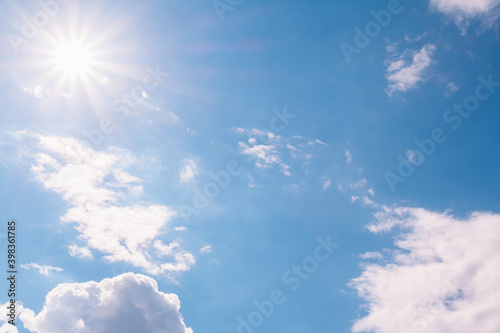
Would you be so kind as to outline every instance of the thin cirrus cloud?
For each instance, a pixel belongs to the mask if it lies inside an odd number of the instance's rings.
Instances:
[[[436,50],[436,46],[432,44],[427,44],[418,51],[413,51],[411,55],[411,62],[407,57],[407,52],[403,53],[400,57],[389,61],[386,77],[388,81],[388,85],[385,92],[391,97],[395,92],[405,92],[409,90],[417,88],[418,84],[424,80],[424,75],[432,62],[432,57]]]
[[[25,308],[21,308],[19,317],[25,328],[32,332],[45,333],[90,332],[97,333],[120,332],[145,332],[158,333],[162,332],[177,333],[192,333],[193,329],[186,327],[180,311],[180,302],[177,295],[164,293],[158,290],[158,285],[154,279],[140,274],[126,273],[115,277],[105,279],[100,282],[70,283],[60,284],[47,294],[43,308],[36,316],[32,310]]]
[[[28,264],[21,264],[21,268],[28,270],[33,269],[37,270],[39,274],[46,276],[48,276],[53,272],[59,272],[64,270],[61,268],[48,265],[40,265],[36,263],[30,263]]]
[[[419,208],[384,208],[375,214],[377,222],[367,227],[374,233],[388,232],[399,227],[401,231],[395,242],[396,250],[378,254],[372,252],[361,257],[368,259],[380,259],[385,257],[388,261],[385,265],[375,263],[363,264],[363,273],[350,284],[367,303],[367,315],[355,322],[352,332],[413,333],[428,332],[433,333],[468,332],[497,333],[500,326],[500,316],[490,315],[500,312],[500,270],[500,215],[491,213],[476,212],[465,218],[457,218],[445,213],[432,212]]]
[[[140,204],[135,203],[142,192],[141,179],[128,173],[124,170],[135,162],[135,157],[128,151],[112,147],[106,152],[99,152],[85,146],[76,139],[53,136],[34,135],[37,139],[37,145],[41,152],[34,154],[34,162],[31,168],[36,180],[47,188],[56,192],[71,206],[61,220],[68,223],[76,223],[76,229],[80,234],[79,238],[85,241],[85,247],[69,246],[69,255],[85,258],[91,258],[90,250],[96,250],[104,254],[104,258],[112,262],[121,261],[128,262],[154,275],[163,274],[171,278],[170,273],[189,270],[195,261],[193,256],[175,244],[170,252],[158,252],[158,248],[165,246],[160,238],[162,234],[162,228],[175,216],[175,212],[167,206]]]

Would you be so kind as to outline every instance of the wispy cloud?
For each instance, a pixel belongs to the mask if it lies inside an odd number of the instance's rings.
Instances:
[[[70,255],[70,256],[79,258],[84,259],[93,259],[94,257],[88,247],[80,247],[77,245],[72,245],[68,246],[68,251]]]
[[[184,161],[184,165],[181,170],[179,176],[180,183],[181,182],[187,182],[194,178],[197,172],[197,164],[192,160],[188,159]]]
[[[460,86],[455,82],[449,82],[446,87],[444,94],[446,98],[447,98],[451,97],[454,93],[460,89]]]
[[[212,252],[212,247],[210,245],[206,245],[208,246],[205,246],[200,249],[200,253],[205,254]]]
[[[47,276],[53,272],[59,272],[64,270],[61,268],[48,265],[40,265],[36,263],[30,263],[28,264],[21,264],[21,268],[28,270],[33,269],[39,270],[38,271],[38,273],[42,275]]]
[[[285,153],[295,159],[301,158],[310,159],[314,156],[308,153],[303,153],[304,149],[319,145],[326,146],[327,144],[318,139],[307,139],[301,136],[293,136],[292,139],[283,137],[272,132],[255,129],[232,128],[233,131],[240,134],[246,134],[248,137],[247,141],[242,141],[238,142],[238,146],[240,153],[249,157],[249,161],[253,161],[256,167],[262,169],[278,167],[283,174],[287,176],[292,176],[290,161],[284,162],[284,157]],[[251,187],[254,186],[253,182],[250,182]]]
[[[350,151],[347,150],[345,153],[345,155],[347,163],[350,163],[352,160],[352,153],[351,155]]]
[[[436,49],[436,46],[432,44],[426,44],[421,50],[412,52],[411,58],[411,62],[406,59],[407,57],[406,52],[398,58],[390,60],[387,72],[388,87],[386,88],[386,92],[390,97],[396,92],[405,92],[409,90],[414,89],[418,86],[418,84],[424,80],[424,75],[426,72],[432,61],[432,57]]]

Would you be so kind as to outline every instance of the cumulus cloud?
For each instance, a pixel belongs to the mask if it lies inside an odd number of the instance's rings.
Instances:
[[[112,147],[108,152],[100,152],[89,148],[72,138],[36,135],[41,152],[35,155],[35,161],[31,169],[36,179],[47,188],[60,194],[71,206],[61,220],[70,223],[76,223],[76,229],[80,234],[79,238],[85,241],[87,248],[97,250],[105,254],[104,258],[112,262],[125,261],[142,268],[151,274],[168,274],[169,270],[177,271],[181,268],[186,271],[194,263],[194,259],[178,246],[170,256],[172,263],[153,257],[151,245],[162,234],[162,229],[175,214],[174,210],[162,205],[135,204],[135,197],[142,192],[141,179],[128,173],[124,170],[135,162],[135,157],[128,151]],[[89,253],[76,247],[69,247],[70,255],[90,257]]]
[[[357,278],[353,280],[351,285],[367,303],[367,315],[355,322],[352,332],[409,333],[433,333],[468,332],[497,333],[500,326],[500,270],[500,214],[476,212],[465,218],[456,218],[447,213],[437,213],[418,208],[398,208],[392,209],[385,207],[376,215],[376,222],[367,228],[374,233],[388,232],[398,227],[400,231],[395,243],[396,249],[392,251],[390,262],[384,265],[370,263],[363,265],[363,273]]]
[[[180,177],[180,182],[187,182],[194,178],[194,177],[197,172],[197,164],[192,160],[189,159],[185,160],[184,165],[180,172],[179,179]]]
[[[424,80],[424,75],[426,70],[430,65],[432,61],[432,57],[436,49],[436,46],[431,44],[427,44],[419,51],[412,51],[411,63],[406,59],[406,52],[397,59],[392,59],[389,63],[386,76],[388,81],[388,86],[386,89],[386,93],[390,96],[392,96],[394,92],[404,92],[416,88],[420,82]]]
[[[110,332],[187,333],[193,333],[192,329],[186,327],[180,312],[180,302],[177,295],[164,293],[158,290],[158,286],[155,280],[147,276],[131,273],[127,273],[111,278],[105,279],[100,282],[70,283],[60,284],[47,294],[43,308],[37,315],[31,310],[24,308],[19,317],[25,327],[32,332],[43,333],[106,333]]]
[[[8,311],[7,310],[0,312],[0,332],[5,333],[18,333],[18,330],[16,326],[11,324],[7,321],[11,320],[11,318],[7,316]],[[10,305],[10,301],[5,302],[7,303],[0,303],[0,307],[3,309],[8,309],[6,308]],[[16,304],[17,314],[22,309],[22,305],[18,302]],[[18,322],[16,319],[16,324],[17,326]]]
[[[467,0],[431,0],[430,5],[431,8],[452,17],[463,34],[465,33],[472,19],[481,19],[483,27],[489,28],[494,24],[499,15],[498,7],[500,3],[500,0],[473,0],[475,1]]]
[[[468,0],[431,0],[431,7],[440,11],[447,14],[454,14],[461,13],[467,16],[474,16],[478,15],[483,14],[489,11],[500,4],[500,0],[476,0],[472,1]]]
[[[38,273],[42,275],[49,276],[50,273],[54,271],[63,271],[63,269],[61,268],[48,265],[40,265],[36,263],[31,263],[27,264],[22,264],[21,267],[22,268],[27,270],[34,269],[38,270]]]

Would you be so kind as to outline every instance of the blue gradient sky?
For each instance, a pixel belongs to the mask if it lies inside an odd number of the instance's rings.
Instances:
[[[377,235],[366,228],[385,207],[419,207],[428,211],[450,211],[459,220],[474,212],[497,212],[500,198],[498,168],[500,86],[481,90],[490,94],[456,131],[443,117],[447,109],[473,95],[482,78],[500,82],[496,1],[477,2],[487,7],[471,8],[456,0],[451,8],[441,4],[447,1],[402,1],[390,22],[371,38],[369,44],[347,60],[340,46],[342,42],[355,46],[355,29],[375,20],[369,12],[385,10],[391,1],[244,1],[219,16],[211,1],[67,1],[37,34],[14,50],[8,36],[22,35],[23,20],[41,10],[37,1],[3,1],[0,7],[0,84],[1,220],[18,220],[18,263],[63,268],[43,275],[35,268],[19,269],[18,300],[37,315],[43,308],[46,295],[61,283],[78,283],[113,278],[127,272],[149,276],[157,282],[160,292],[178,295],[185,324],[196,332],[237,332],[238,317],[247,318],[255,309],[253,302],[268,299],[272,290],[283,289],[286,299],[254,332],[350,332],[355,321],[367,315],[366,302],[349,283],[365,271],[363,253],[395,250],[398,229]],[[146,221],[153,205],[178,213],[161,219],[162,225],[144,245],[143,252],[158,262],[182,265],[156,272],[130,259],[105,259],[112,251],[92,242],[110,230],[100,226],[111,221],[97,211],[107,207],[147,207]],[[117,201],[82,204],[71,196],[72,191],[86,192],[84,183],[72,183],[80,173],[62,175],[54,165],[41,177],[39,154],[47,154],[63,165],[88,165],[99,156],[64,160],[58,153],[82,143],[94,153],[121,160],[109,168],[97,163],[86,169],[90,173],[111,172],[88,189],[89,200],[97,200],[91,188],[106,187]],[[387,170],[398,176],[399,156],[408,161],[414,159],[415,140],[426,140],[437,127],[448,136],[403,183],[397,183],[392,190],[386,178]],[[314,254],[318,238],[328,238],[341,245],[293,292],[282,277],[288,269]],[[70,76],[53,55],[64,41],[74,38],[90,49],[92,62],[84,74]],[[241,169],[198,214],[183,216],[187,204],[194,209],[193,198],[222,170],[235,161]],[[142,87],[149,68],[167,73],[157,88],[145,89],[140,102],[121,120],[113,104],[137,86]],[[126,239],[136,237],[144,220],[136,220],[138,230],[117,227],[117,244],[135,253]],[[156,256],[155,240],[178,246],[165,257]],[[67,247],[74,245],[91,251],[93,258],[73,257]],[[72,207],[85,207],[90,211],[75,214],[84,220],[62,219]],[[279,131],[273,130],[274,117],[286,111],[290,116]],[[109,133],[96,132],[104,118],[114,127]],[[141,181],[118,180],[114,167]],[[53,150],[42,142],[53,137]],[[84,134],[93,131],[95,144]],[[18,321],[19,332],[29,332]],[[8,301],[2,290],[1,303]]]

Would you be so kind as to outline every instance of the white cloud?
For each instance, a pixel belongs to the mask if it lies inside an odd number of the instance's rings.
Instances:
[[[180,172],[179,179],[180,177],[180,182],[187,182],[194,178],[194,177],[197,172],[197,164],[192,160],[188,159],[184,161],[184,165]]]
[[[68,251],[70,255],[70,256],[79,258],[84,259],[93,259],[94,257],[88,247],[80,247],[77,245],[72,245],[68,246]]]
[[[430,7],[435,10],[439,11],[454,19],[455,23],[460,30],[462,34],[465,34],[472,19],[480,19],[481,21],[482,29],[494,26],[499,16],[498,5],[500,4],[500,0],[431,0]]]
[[[331,181],[329,180],[327,180],[323,182],[323,190],[325,190],[331,186]]]
[[[256,167],[262,169],[278,167],[285,176],[292,176],[290,164],[283,161],[287,158],[286,152],[295,160],[300,158],[305,159],[311,159],[314,155],[302,152],[305,149],[312,149],[312,146],[320,145],[325,146],[325,143],[317,139],[312,140],[304,138],[300,136],[293,136],[293,140],[300,141],[295,144],[291,144],[290,138],[284,138],[271,132],[268,132],[256,129],[252,129],[232,128],[232,130],[240,134],[246,134],[250,137],[245,141],[238,142],[239,151],[241,154],[249,156],[248,161],[253,161]],[[253,187],[252,181],[248,186]]]
[[[494,8],[500,4],[500,0],[430,0],[431,7],[440,11],[447,14],[457,14],[459,13],[469,17],[478,15],[486,13]]]
[[[323,145],[327,146],[325,145],[328,145],[324,142],[318,139],[316,139],[315,142],[316,143]]]
[[[364,178],[360,179],[360,180],[356,182],[351,184],[350,187],[353,189],[362,188],[360,187],[365,187],[367,184],[367,180]]]
[[[375,192],[373,188],[370,188],[368,191],[371,196],[373,197],[375,194]]]
[[[17,327],[7,322],[12,319],[11,318],[7,316],[7,309],[6,311],[2,311],[0,314],[0,332],[5,333],[18,333]],[[9,300],[5,303],[0,303],[0,307],[5,310],[10,304]],[[19,312],[22,307],[22,305],[18,302],[16,302],[16,310],[18,314]],[[16,325],[18,325],[18,320],[15,321]]]
[[[403,54],[399,59],[390,61],[390,64],[387,69],[387,73],[388,87],[386,88],[386,92],[390,97],[396,91],[404,92],[417,87],[418,83],[424,80],[424,76],[426,69],[430,66],[432,59],[431,59],[436,49],[436,46],[431,44],[427,44],[419,51],[413,51],[412,60],[409,65]]]
[[[352,157],[351,153],[347,150],[345,153],[345,155],[347,163],[350,163],[352,161]]]
[[[22,88],[25,92],[34,96],[35,98],[40,99],[44,97],[45,95],[49,93],[49,91],[48,89],[43,87],[40,85],[25,85],[27,86],[22,86]]]
[[[148,205],[135,203],[135,198],[138,193],[136,184],[142,180],[129,174],[123,170],[135,162],[135,158],[126,150],[112,148],[107,152],[99,152],[86,147],[73,138],[66,138],[36,135],[39,146],[43,152],[36,154],[34,164],[31,169],[36,179],[46,187],[58,193],[71,205],[61,221],[76,224],[76,229],[80,234],[79,238],[85,241],[88,248],[100,251],[105,254],[104,258],[110,261],[125,261],[142,268],[151,274],[167,274],[170,270],[178,272],[180,267],[187,271],[194,262],[186,252],[178,248],[176,253],[171,256],[173,262],[165,263],[151,256],[151,243],[161,235],[163,226],[176,214],[172,209],[162,205]]]
[[[445,213],[430,212],[419,208],[398,208],[392,209],[386,207],[376,215],[377,222],[368,227],[374,233],[387,232],[399,226],[400,232],[395,241],[396,250],[392,251],[392,261],[385,265],[375,264],[365,264],[362,275],[352,281],[352,286],[367,303],[367,315],[354,323],[353,332],[408,333],[433,333],[466,332],[497,333],[500,326],[500,269],[500,215],[496,214],[475,212],[466,218],[457,218]]]
[[[38,270],[38,273],[42,275],[49,276],[50,273],[54,271],[59,272],[64,270],[61,268],[48,265],[40,265],[36,263],[30,263],[28,264],[22,264],[21,267],[22,268],[27,270],[34,269]]]
[[[382,253],[378,252],[366,252],[362,254],[361,253],[360,258],[361,258],[365,260],[382,260],[384,257]]]
[[[407,150],[406,156],[409,162],[416,165],[420,165],[422,162],[420,159],[424,158],[423,157],[422,153],[417,151],[413,150],[409,149],[411,150]],[[418,154],[416,153],[418,152]]]
[[[449,82],[446,87],[446,89],[444,93],[445,97],[449,98],[450,97],[457,91],[461,88],[460,87],[457,83],[453,82]]]
[[[177,231],[183,231],[187,230],[187,227],[183,226],[179,226],[181,227],[175,227],[174,230]]]
[[[204,254],[212,252],[212,249],[210,245],[206,245],[208,246],[205,246],[200,249],[200,253],[203,253]]]
[[[37,315],[29,309],[23,309],[19,317],[23,323],[31,332],[44,333],[65,333],[70,332],[79,333],[144,332],[158,333],[162,332],[177,333],[193,333],[192,329],[186,327],[180,312],[180,303],[176,294],[166,294],[158,290],[157,282],[149,277],[137,274],[127,273],[113,278],[104,279],[100,282],[72,283],[60,284],[47,294],[43,308]]]

